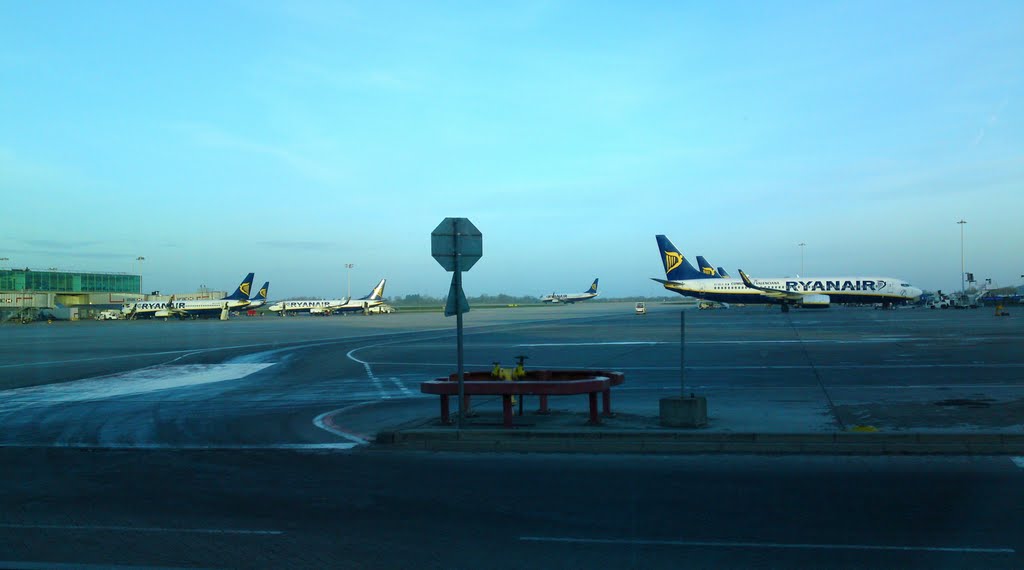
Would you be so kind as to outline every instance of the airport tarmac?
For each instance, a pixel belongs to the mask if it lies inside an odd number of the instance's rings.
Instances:
[[[0,353],[0,426],[0,442],[90,445],[250,445],[363,444],[379,431],[413,419],[437,416],[437,398],[419,393],[419,382],[455,371],[454,321],[436,313],[398,313],[371,317],[237,318],[231,321],[113,321],[6,327]],[[861,425],[886,431],[1021,432],[1024,420],[1024,328],[1016,317],[996,318],[986,311],[877,310],[841,307],[783,314],[766,306],[714,311],[687,310],[685,391],[709,398],[709,431],[798,433],[845,430]],[[472,311],[466,315],[466,369],[489,370],[495,360],[512,367],[517,355],[526,355],[528,369],[588,368],[624,371],[627,382],[613,391],[613,408],[625,416],[656,417],[659,398],[679,393],[679,305],[654,306],[647,315],[634,315],[628,303]],[[586,403],[583,396],[551,399],[554,410],[583,413]],[[482,413],[499,409],[494,397],[473,403]]]
[[[874,457],[456,454],[391,451],[367,444],[382,428],[437,416],[437,398],[418,394],[418,382],[454,370],[454,321],[437,314],[399,314],[365,318],[241,318],[230,321],[53,323],[0,329],[0,553],[0,566],[15,568],[106,566],[165,567],[321,567],[526,568],[545,566],[704,567],[1021,567],[1024,548],[1024,459],[1017,457]],[[1008,433],[1020,431],[1020,416],[1007,411],[1022,398],[1022,329],[1015,317],[996,319],[985,311],[832,309],[818,312],[749,308],[687,313],[687,387],[708,396],[713,431],[835,430],[868,421],[882,430],[950,430]],[[647,316],[634,315],[629,304],[472,311],[467,316],[467,365],[478,370],[525,353],[532,368],[610,368],[624,370],[627,380],[612,398],[622,416],[656,414],[658,397],[678,391],[679,306],[653,306]],[[564,415],[584,411],[583,397],[552,399]],[[950,408],[958,414],[929,416],[899,407],[913,404],[921,409]],[[965,398],[989,404],[956,408],[936,402]],[[480,399],[483,411],[498,404]]]

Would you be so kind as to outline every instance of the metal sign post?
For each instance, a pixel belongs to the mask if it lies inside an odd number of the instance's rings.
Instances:
[[[680,397],[685,397],[685,311],[681,310],[680,315]]]
[[[445,316],[456,315],[457,335],[458,422],[457,427],[461,430],[464,414],[464,365],[463,320],[462,314],[470,309],[463,290],[461,273],[470,269],[482,256],[482,234],[467,218],[445,218],[431,234],[432,255],[445,270],[453,272],[452,281],[445,309]]]

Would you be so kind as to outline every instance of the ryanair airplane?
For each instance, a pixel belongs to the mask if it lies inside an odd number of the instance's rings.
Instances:
[[[246,310],[251,310],[256,309],[266,304],[268,295],[269,283],[268,280],[260,289],[255,296],[249,299],[249,304],[246,308]]]
[[[254,276],[253,272],[249,273],[243,280],[232,294],[218,300],[186,300],[176,301],[173,296],[166,301],[147,301],[124,304],[121,311],[127,319],[148,318],[162,318],[166,319],[172,316],[180,318],[198,318],[204,316],[225,316],[226,311],[248,307],[250,303],[249,297]]]
[[[383,304],[383,296],[386,283],[386,279],[382,279],[372,290],[369,294],[358,299],[347,301],[343,306],[333,308],[335,312],[365,312],[369,309]]]
[[[881,303],[885,306],[910,301],[920,296],[922,291],[903,280],[887,277],[869,277],[777,278],[752,279],[739,269],[741,279],[723,278],[696,270],[663,234],[656,237],[666,275],[666,280],[652,278],[667,289],[686,296],[726,303],[779,304],[785,313],[792,306],[811,308],[826,308],[832,303]]]
[[[330,315],[336,312],[345,312],[366,311],[383,303],[383,296],[386,279],[382,279],[367,296],[357,299],[333,299],[329,300],[319,299],[312,299],[281,301],[270,306],[269,310],[283,315],[289,312],[306,312],[319,315]]]
[[[702,256],[697,256],[696,258],[700,272],[706,275],[717,277],[728,277],[720,267],[718,271]]]
[[[582,293],[574,294],[559,294],[553,293],[540,299],[545,303],[562,303],[571,304],[576,302],[588,300],[598,296],[598,283],[599,279],[595,278],[589,289]]]

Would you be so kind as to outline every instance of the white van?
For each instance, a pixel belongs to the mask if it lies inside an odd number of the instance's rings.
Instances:
[[[635,306],[635,314],[639,314],[640,315],[646,314],[646,307],[644,302],[637,302]]]

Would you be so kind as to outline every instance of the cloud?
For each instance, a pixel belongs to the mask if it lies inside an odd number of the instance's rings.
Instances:
[[[34,255],[34,256],[43,255],[54,257],[94,258],[101,259],[127,259],[131,257],[131,254],[125,252],[105,251],[93,251],[95,252],[81,251],[80,247],[73,250],[69,248],[63,249],[35,248],[6,248],[3,253]]]
[[[294,240],[290,241],[284,240],[276,240],[274,241],[263,241],[257,242],[256,246],[283,249],[288,249],[321,250],[338,246],[335,242],[325,241],[308,241]]]
[[[105,242],[99,241],[56,240],[46,239],[23,239],[17,241],[34,248],[73,248],[87,247],[100,244]]]
[[[234,134],[213,125],[195,122],[178,122],[168,126],[173,130],[186,135],[195,144],[205,147],[269,157],[285,165],[304,177],[324,182],[334,183],[342,180],[342,173],[335,169],[284,146],[267,144]]]
[[[999,104],[994,112],[989,117],[985,124],[980,128],[978,133],[971,143],[971,148],[977,147],[981,143],[985,136],[987,127],[995,126],[999,119],[999,117],[1008,105],[1009,99],[1005,97]]]

